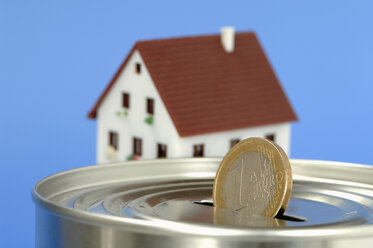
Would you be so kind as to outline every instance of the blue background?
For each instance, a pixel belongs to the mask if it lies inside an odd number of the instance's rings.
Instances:
[[[371,141],[373,137],[372,100],[373,62],[372,1],[301,1],[297,0],[225,1],[173,1],[169,0],[145,1],[75,1],[71,0],[57,1],[13,1],[0,0],[0,179],[1,207],[0,244],[4,247],[34,247],[34,208],[30,195],[33,185],[42,178],[60,171],[95,163],[96,123],[85,117],[136,40],[178,36],[218,33],[221,26],[234,25],[238,31],[255,30],[300,120],[292,126],[292,158],[300,158],[330,160],[373,164]]]

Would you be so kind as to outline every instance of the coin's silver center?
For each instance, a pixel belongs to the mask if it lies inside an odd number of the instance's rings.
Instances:
[[[235,160],[227,173],[224,185],[224,190],[223,194],[225,203],[227,208],[242,211],[249,212],[253,214],[262,214],[268,207],[273,197],[275,190],[276,178],[273,166],[269,160],[264,154],[257,152],[246,152]]]

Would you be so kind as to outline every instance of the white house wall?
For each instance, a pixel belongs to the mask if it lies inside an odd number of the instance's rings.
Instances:
[[[195,145],[204,144],[204,155],[207,157],[221,157],[229,151],[230,147],[230,139],[238,139],[242,140],[251,137],[260,137],[264,138],[268,135],[273,134],[275,135],[275,140],[284,150],[288,155],[290,148],[290,123],[282,123],[280,124],[270,125],[251,128],[234,130],[225,132],[220,132],[208,134],[182,138],[180,140],[181,145],[182,149],[179,155],[181,157],[192,157],[194,152],[193,147]]]
[[[244,139],[250,137],[266,137],[266,135],[274,134],[276,142],[284,148],[285,152],[289,153],[290,143],[290,123],[286,123],[243,129],[208,134],[182,138],[180,137],[162,100],[138,51],[134,51],[132,55],[113,86],[101,104],[97,112],[98,125],[97,142],[97,163],[103,163],[126,160],[133,152],[133,137],[142,139],[142,154],[141,159],[152,159],[157,158],[157,143],[167,144],[167,157],[193,157],[193,145],[204,144],[204,156],[211,157],[222,156],[230,149],[230,139]],[[117,132],[119,140],[115,159],[108,157],[106,153],[109,145],[109,131]],[[144,121],[148,115],[146,109],[146,100],[148,97],[154,99],[154,122],[150,125]],[[123,112],[122,101],[122,93],[126,92],[130,95],[128,114],[126,117],[117,115],[118,110]],[[136,63],[141,63],[141,73],[137,74],[135,70]]]
[[[157,143],[167,144],[167,155],[174,156],[179,153],[180,149],[178,141],[178,134],[154,84],[139,52],[135,51],[120,74],[116,82],[104,99],[98,110],[98,122],[97,159],[98,163],[112,162],[113,159],[108,159],[105,153],[109,143],[109,132],[112,131],[119,133],[119,143],[117,153],[117,158],[114,160],[121,161],[126,160],[127,157],[133,153],[133,137],[142,138],[142,159],[157,158]],[[146,109],[146,99],[149,97],[154,99],[154,122],[150,125],[144,121],[148,115]],[[122,106],[122,92],[129,93],[130,97],[129,108],[127,117],[118,117],[116,113],[124,110]],[[136,62],[141,64],[141,73],[137,74],[135,71]]]

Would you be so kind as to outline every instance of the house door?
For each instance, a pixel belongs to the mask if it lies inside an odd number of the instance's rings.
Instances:
[[[109,145],[115,149],[116,150],[118,150],[118,145],[119,141],[118,137],[118,133],[114,132],[110,131],[112,132],[109,132]]]
[[[193,156],[196,157],[203,157],[204,155],[204,145],[202,144],[200,145],[194,145],[193,150]]]
[[[158,158],[166,158],[167,156],[167,146],[163,144],[160,144],[159,142],[158,147]]]
[[[133,154],[136,155],[141,156],[142,154],[142,140],[139,138],[133,138]]]
[[[273,134],[268,134],[264,137],[267,139],[274,142],[276,141],[275,138],[275,134],[271,133]]]

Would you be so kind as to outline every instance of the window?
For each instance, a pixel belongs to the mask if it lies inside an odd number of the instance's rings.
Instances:
[[[118,148],[118,133],[110,131],[109,134],[109,145],[113,147],[116,151]]]
[[[141,64],[140,63],[136,63],[135,68],[136,73],[139,74],[141,73]]]
[[[264,137],[267,139],[271,141],[275,142],[275,134],[271,133],[273,134],[268,134]]]
[[[158,158],[166,158],[167,156],[167,145],[162,144],[158,143]]]
[[[230,148],[231,148],[235,145],[240,142],[240,139],[231,139],[230,142]]]
[[[147,113],[153,115],[154,113],[154,100],[151,98],[147,98]]]
[[[136,155],[141,156],[142,154],[142,140],[139,138],[133,138],[133,154]]]
[[[129,105],[130,95],[127,93],[123,93],[122,96],[122,106],[125,108],[129,108],[130,104]]]
[[[204,145],[202,144],[198,145],[194,145],[193,154],[194,157],[203,157],[204,155]]]

